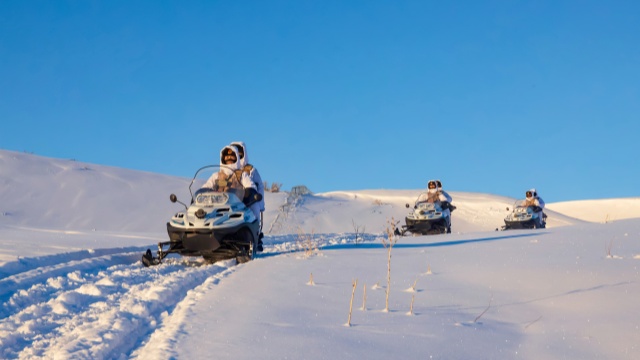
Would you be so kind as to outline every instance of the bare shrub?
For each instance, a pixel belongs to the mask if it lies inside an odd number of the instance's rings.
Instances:
[[[297,248],[304,253],[304,257],[309,258],[315,253],[319,253],[319,248],[318,241],[315,237],[315,232],[314,234],[313,230],[311,234],[304,233],[303,229],[298,227],[298,232],[296,242]]]
[[[265,191],[269,192],[276,193],[280,192],[282,185],[282,183],[278,183],[274,182],[270,185],[269,186],[268,182],[264,181],[263,184]]]
[[[355,238],[355,244],[357,245],[359,242],[359,238],[363,235],[365,230],[365,226],[361,226],[356,223],[355,220],[352,219],[352,225],[354,230]]]
[[[270,188],[270,192],[274,193],[278,193],[280,190],[282,186],[282,183],[274,183],[276,182],[272,183]]]

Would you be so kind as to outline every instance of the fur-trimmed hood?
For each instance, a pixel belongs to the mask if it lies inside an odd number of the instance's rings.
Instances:
[[[235,141],[230,144],[230,145],[236,147],[238,151],[237,150],[239,157],[239,164],[241,168],[244,168],[249,163],[247,155],[247,151],[245,143],[241,141]]]
[[[240,169],[241,169],[240,161],[240,157],[237,150],[235,146],[225,146],[220,152],[220,164],[223,170],[224,169],[229,169],[233,171]],[[232,152],[235,156],[237,161],[233,164],[225,164],[224,161],[224,155],[230,153],[228,152]]]

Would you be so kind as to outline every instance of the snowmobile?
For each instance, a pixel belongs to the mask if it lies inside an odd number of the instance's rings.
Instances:
[[[184,256],[202,256],[207,262],[212,263],[221,260],[236,258],[239,264],[255,258],[260,226],[260,221],[248,207],[262,199],[261,195],[251,188],[245,189],[241,184],[241,170],[232,170],[224,166],[210,165],[198,169],[189,186],[191,201],[189,206],[178,200],[175,194],[170,194],[170,202],[182,204],[185,209],[176,213],[166,224],[169,241],[158,243],[157,255],[155,258],[149,248],[142,257],[142,262],[145,267],[160,264],[168,254],[174,253]],[[202,187],[206,183],[207,187]]]
[[[524,229],[545,228],[546,218],[547,216],[536,206],[526,206],[526,200],[517,200],[514,204],[512,212],[504,218],[505,225],[502,228],[502,230],[517,229]],[[540,214],[542,214],[542,219],[539,219]]]
[[[403,225],[401,229],[395,228],[395,234],[404,236],[406,232],[423,235],[443,234],[451,232],[450,222],[444,211],[448,208],[452,212],[456,207],[447,202],[436,202],[432,203],[424,201],[416,201],[413,207],[413,211],[408,214],[405,218],[406,225]],[[406,204],[406,208],[410,208],[410,204]],[[418,199],[424,195],[421,194]]]

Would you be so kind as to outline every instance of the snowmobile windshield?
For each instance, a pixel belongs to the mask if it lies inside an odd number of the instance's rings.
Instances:
[[[528,207],[526,198],[521,200],[517,200],[514,204],[514,208],[523,207]]]
[[[414,206],[418,207],[425,203],[431,203],[440,202],[440,199],[434,194],[425,193],[421,193],[415,201]]]
[[[194,176],[189,188],[193,201],[206,206],[212,206],[225,203],[229,200],[229,194],[234,194],[241,202],[244,197],[245,190],[240,181],[241,171],[233,171],[232,169],[217,165],[210,165],[199,169]]]
[[[513,212],[514,213],[532,213],[533,211],[529,204],[528,204],[526,199],[522,199],[524,200],[518,200],[514,203]]]

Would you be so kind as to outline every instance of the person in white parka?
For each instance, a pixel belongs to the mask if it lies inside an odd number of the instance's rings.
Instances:
[[[447,199],[444,206],[445,206],[445,210],[444,211],[449,220],[448,221],[449,228],[448,230],[450,233],[451,227],[451,212],[457,208],[451,204],[452,200],[452,198],[447,192],[442,189],[442,184],[440,180],[435,180],[436,182],[438,192],[440,192]]]
[[[215,188],[220,187],[221,179],[223,182],[227,181],[225,188],[243,188],[242,194],[247,189],[252,189],[257,192],[257,187],[250,178],[249,174],[242,172],[241,176],[234,176],[234,172],[238,172],[240,169],[239,157],[235,147],[227,146],[220,151],[220,171],[217,172],[211,175],[207,181],[203,184],[202,188]]]
[[[543,200],[539,197],[535,188],[531,188],[525,192],[526,200],[525,198],[524,205],[528,207],[532,207],[533,212],[538,215],[536,222],[536,228],[546,228],[546,223],[545,218],[546,216],[543,211],[545,204]]]
[[[263,225],[263,214],[265,210],[264,193],[264,184],[257,168],[248,162],[248,158],[246,144],[241,141],[234,141],[229,145],[235,147],[240,158],[239,164],[241,169],[248,174],[251,180],[256,186],[257,191],[260,195],[262,199],[249,207],[260,220],[260,232],[258,235],[259,243],[258,241],[257,251],[263,251],[263,244],[262,239],[264,235],[262,231]]]

